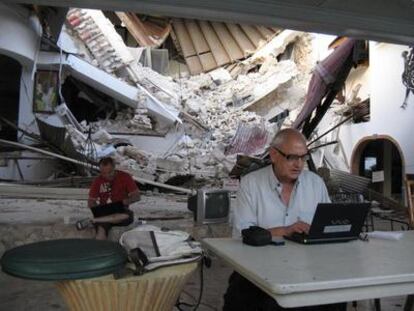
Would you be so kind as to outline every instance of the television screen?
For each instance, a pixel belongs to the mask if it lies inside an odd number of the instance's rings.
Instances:
[[[194,219],[197,223],[202,224],[216,223],[227,222],[228,220],[230,209],[230,195],[228,191],[224,190],[208,190],[204,189],[198,191],[196,195],[192,196],[188,199],[188,209],[192,211],[194,215]]]
[[[206,193],[205,196],[205,213],[204,218],[207,219],[213,219],[225,217],[228,215],[230,205],[229,196],[227,192],[220,192],[216,193],[212,192],[214,193]]]

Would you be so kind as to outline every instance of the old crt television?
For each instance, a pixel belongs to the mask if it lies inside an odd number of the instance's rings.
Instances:
[[[188,198],[188,209],[192,211],[194,216],[194,221],[199,224],[208,224],[217,223],[228,222],[229,218],[230,208],[230,192],[226,190],[203,189],[196,191],[198,193]]]

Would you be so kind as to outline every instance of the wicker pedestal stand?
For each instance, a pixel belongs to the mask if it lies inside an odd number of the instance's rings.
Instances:
[[[171,311],[178,298],[178,297],[189,277],[196,270],[198,262],[184,264],[162,268],[145,274],[141,276],[133,276],[116,280],[111,275],[107,276],[90,279],[86,279],[62,281],[56,283],[57,287],[64,298],[70,311],[130,311],[134,310],[157,311]]]

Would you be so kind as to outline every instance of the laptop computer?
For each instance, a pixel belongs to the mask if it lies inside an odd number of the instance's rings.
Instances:
[[[358,239],[359,235],[360,234],[370,207],[370,203],[320,203],[318,205],[308,234],[295,233],[290,236],[285,236],[286,239],[303,244],[314,244],[327,243],[346,242],[352,240]]]
[[[98,205],[91,208],[92,213],[94,217],[101,217],[110,215],[118,213],[125,213],[125,208],[122,202],[114,202],[108,204]]]

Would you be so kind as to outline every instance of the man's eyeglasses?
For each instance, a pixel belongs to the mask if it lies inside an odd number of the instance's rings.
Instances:
[[[290,154],[286,154],[279,149],[273,146],[272,148],[279,152],[286,160],[290,162],[294,162],[300,160],[304,161],[304,162],[309,160],[310,156],[309,153],[307,153],[303,155]]]

